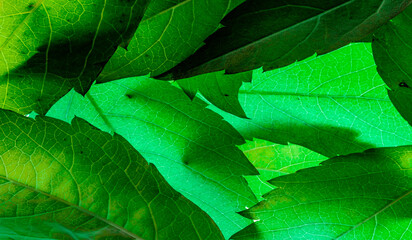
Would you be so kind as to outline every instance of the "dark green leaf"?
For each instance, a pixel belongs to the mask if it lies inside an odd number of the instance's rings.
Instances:
[[[193,99],[198,91],[210,102],[221,109],[242,118],[247,118],[238,100],[238,92],[243,82],[250,82],[252,77],[252,72],[248,72],[231,75],[227,75],[222,72],[216,72],[181,80],[177,81],[179,85],[190,98]]]
[[[412,145],[403,147],[391,148],[371,149],[361,153],[333,158],[322,163],[321,167],[315,167],[298,171],[297,173],[279,177],[269,181],[278,188],[264,196],[266,199],[250,209],[240,213],[255,220],[253,224],[233,236],[232,239],[252,240],[263,239],[271,240],[276,239],[314,239],[318,240],[327,239],[376,239],[395,240],[412,238],[412,228],[411,224],[412,212]]]
[[[242,119],[215,109],[247,139],[258,138],[268,140],[275,143],[287,144],[288,142],[303,146],[329,157],[363,151],[371,147],[395,146],[412,144],[412,129],[409,125],[399,114],[393,106],[387,96],[385,85],[378,75],[369,43],[356,43],[322,56],[313,57],[286,67],[268,72],[255,71],[251,84],[247,83],[242,85],[239,95],[239,100],[249,119]]]
[[[65,239],[77,239],[69,237],[84,235],[81,239],[93,239],[97,237],[109,238],[112,233],[119,238],[148,239],[223,239],[219,229],[204,212],[170,187],[154,166],[148,164],[142,156],[122,137],[116,134],[112,136],[93,127],[80,118],[74,118],[71,124],[53,118],[37,116],[35,120],[10,111],[0,110],[1,129],[0,134],[0,206],[0,230],[13,231],[19,235],[18,239],[29,239],[22,236],[42,238],[41,233],[50,238]],[[21,231],[27,228],[31,231]]]
[[[310,1],[292,0],[277,1],[257,0],[248,0],[236,8],[223,19],[222,23],[225,27],[220,29],[206,40],[206,44],[193,55],[169,71],[158,77],[164,79],[180,79],[215,71],[224,70],[228,73],[236,73],[251,70],[263,66],[263,70],[270,70],[288,65],[298,60],[302,60],[314,54],[324,54],[355,41],[359,41],[370,34],[379,27],[395,16],[410,4],[412,0],[396,0],[392,1],[378,0],[314,0]]]
[[[391,100],[402,116],[412,125],[412,56],[412,32],[411,28],[412,20],[412,9],[410,6],[401,14],[377,31],[374,36],[374,40],[372,44],[374,57],[378,67],[378,71],[382,78],[389,87],[388,93]]]
[[[88,94],[84,97],[72,91],[62,99],[46,114],[69,122],[74,115],[85,119],[97,127],[106,131],[116,132],[126,138],[149,162],[154,163],[161,173],[172,186],[208,213],[216,222],[225,236],[229,236],[247,225],[249,221],[235,213],[256,203],[256,199],[242,175],[258,174],[253,166],[236,146],[244,143],[243,138],[226,122],[217,114],[205,108],[206,104],[198,99],[192,101],[179,89],[166,82],[153,80],[146,77],[119,80],[93,86]]]
[[[130,1],[120,0],[87,0],[71,1],[63,0],[25,1],[5,0],[0,3],[0,107],[25,114],[34,110],[39,113],[43,114],[61,97],[74,87],[80,93],[85,94],[106,63],[119,45],[125,46],[135,30],[149,0],[134,0]]]
[[[217,29],[223,16],[229,9],[244,1],[216,0],[152,0],[145,15],[144,19],[139,26],[127,49],[127,50],[119,48],[110,60],[99,77],[97,82],[105,82],[128,77],[146,75],[150,73],[157,75],[167,71],[192,54],[202,45],[204,40]]]

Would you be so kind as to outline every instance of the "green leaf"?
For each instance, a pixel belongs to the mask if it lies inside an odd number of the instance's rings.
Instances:
[[[148,164],[140,154],[123,138],[116,134],[112,136],[93,127],[80,118],[74,118],[71,124],[53,118],[37,116],[35,120],[20,115],[11,111],[0,110],[1,129],[0,134],[0,198],[1,202],[0,219],[0,229],[16,233],[20,239],[29,239],[23,237],[47,237],[56,239],[77,239],[70,236],[110,237],[112,233],[119,236],[116,239],[132,238],[157,239],[223,239],[219,229],[204,212],[170,187],[154,166]],[[26,227],[29,231],[23,231]]]
[[[386,147],[412,144],[412,128],[401,117],[387,97],[385,85],[378,75],[369,43],[355,43],[325,55],[310,58],[286,67],[268,72],[255,71],[251,84],[246,83],[240,88],[239,100],[249,119],[238,118],[214,108],[247,139],[258,138],[281,144],[294,143],[329,157],[358,152],[374,147]]]
[[[270,179],[295,172],[301,169],[316,166],[322,161],[328,158],[303,147],[292,144],[285,145],[277,144],[268,141],[257,139],[252,140],[254,141],[247,141],[247,143],[240,146],[240,148],[260,173],[258,176],[246,176],[249,185],[259,200],[263,200],[262,196],[274,188],[274,186],[268,183]]]
[[[127,49],[127,50],[119,48],[110,60],[99,77],[97,82],[104,82],[129,77],[145,75],[149,73],[156,75],[160,74],[170,69],[183,60],[195,52],[196,49],[203,45],[203,41],[218,28],[221,20],[230,7],[234,7],[242,1],[218,0],[153,0],[149,5],[145,18],[139,26]]]
[[[223,110],[239,117],[246,118],[245,113],[238,100],[238,92],[243,82],[250,82],[252,77],[252,72],[248,72],[231,75],[226,75],[222,72],[216,72],[181,80],[177,81],[178,84],[191,99],[193,99],[198,91],[210,102],[219,108]]]
[[[389,87],[388,93],[391,100],[402,116],[412,125],[412,91],[410,88],[412,84],[412,31],[410,27],[412,23],[412,7],[409,7],[402,13],[385,25],[375,33],[372,45],[373,53],[378,69],[379,74]]]
[[[18,1],[6,0],[1,3],[0,13],[0,107],[24,114],[34,111],[43,114],[61,97],[74,88],[80,93],[85,94],[106,63],[119,45],[126,46],[129,39],[136,29],[149,0],[135,0],[131,1],[117,0],[100,1],[96,0],[80,0],[76,1],[58,0]]]
[[[243,138],[226,122],[217,114],[205,108],[206,104],[198,99],[191,100],[179,89],[166,82],[153,80],[146,77],[119,80],[93,86],[85,98],[73,91],[61,99],[46,115],[68,121],[75,115],[85,119],[100,129],[118,133],[127,139],[149,162],[154,163],[161,173],[172,186],[208,213],[227,237],[244,227],[251,222],[235,213],[256,203],[256,199],[242,175],[258,174],[253,166],[236,146],[244,143]]]
[[[263,66],[264,71],[286,66],[298,60],[302,60],[314,54],[324,54],[337,49],[351,42],[358,41],[369,35],[379,27],[395,16],[410,4],[412,0],[396,0],[392,1],[376,0],[323,0],[309,1],[287,0],[283,1],[247,0],[232,11],[221,21],[225,27],[220,29],[206,40],[206,44],[193,55],[169,71],[157,77],[161,79],[176,79],[185,78],[205,73],[224,70],[228,73],[236,73],[255,69]]]
[[[333,158],[322,163],[321,167],[315,167],[298,171],[297,173],[283,176],[271,180],[272,184],[279,187],[265,196],[266,200],[240,214],[256,220],[253,224],[233,236],[231,239],[270,239],[383,239],[387,240],[412,239],[411,221],[412,215],[412,146],[402,146],[404,147],[391,148],[371,149],[361,153]]]

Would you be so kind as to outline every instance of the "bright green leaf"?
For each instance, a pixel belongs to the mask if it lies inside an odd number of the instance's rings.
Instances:
[[[396,0],[392,1],[378,0],[314,0],[310,1],[292,0],[277,1],[257,0],[247,0],[232,11],[221,21],[224,26],[205,41],[206,45],[201,48],[193,55],[169,71],[158,77],[162,79],[179,79],[216,71],[224,70],[228,73],[236,73],[255,69],[263,66],[263,70],[270,70],[288,65],[298,60],[302,60],[314,54],[324,54],[337,49],[351,42],[358,41],[369,35],[375,30],[395,16],[410,4],[412,0]]]
[[[410,87],[412,87],[412,32],[411,28],[412,20],[412,7],[408,7],[404,12],[385,25],[375,33],[372,45],[373,52],[376,63],[378,67],[378,71],[382,78],[389,87],[388,93],[391,100],[402,116],[412,125],[412,91]]]
[[[97,127],[106,131],[116,132],[126,138],[149,162],[154,163],[161,173],[172,186],[208,213],[215,221],[225,236],[229,236],[247,225],[249,221],[235,213],[256,203],[256,199],[242,175],[258,174],[256,170],[243,154],[236,146],[244,143],[243,138],[226,122],[217,114],[205,108],[206,104],[198,99],[192,101],[179,89],[166,82],[153,80],[146,77],[140,77],[121,80],[93,86],[85,98],[73,91],[62,99],[46,114],[69,122],[74,115],[85,119]]]
[[[372,147],[395,146],[412,144],[412,128],[401,117],[387,97],[385,85],[377,72],[369,43],[358,43],[347,46],[328,54],[310,58],[286,67],[268,72],[254,71],[254,76],[251,84],[246,83],[240,88],[239,100],[249,119],[241,119],[217,110],[231,124],[247,139],[258,138],[281,144],[293,143],[310,149],[328,157],[362,151]]]
[[[22,239],[26,237],[41,237],[46,236],[53,239],[75,239],[68,236],[82,236],[110,238],[110,231],[122,237],[141,239],[223,239],[219,229],[204,212],[170,187],[154,166],[148,164],[140,154],[123,138],[116,134],[112,136],[93,127],[80,118],[74,118],[71,124],[53,118],[37,116],[35,120],[10,111],[0,110],[0,182],[0,224],[1,234],[13,231]],[[31,231],[21,231],[27,228]]]
[[[286,145],[276,144],[268,141],[257,139],[252,140],[254,141],[247,141],[247,143],[240,146],[240,148],[260,173],[258,176],[247,176],[246,178],[251,188],[259,200],[263,200],[261,196],[274,189],[274,186],[268,183],[267,181],[280,176],[296,172],[298,170],[318,165],[322,161],[327,159],[327,157],[323,156],[301,146],[290,144]]]
[[[74,87],[79,93],[85,94],[106,63],[119,45],[125,46],[135,30],[149,0],[135,0],[131,1],[117,0],[80,0],[76,1],[58,0],[29,1],[17,0],[3,0],[0,5],[0,107],[13,110],[25,114],[34,110],[43,114],[61,97]]]
[[[177,81],[179,85],[190,98],[193,99],[198,91],[210,102],[219,108],[223,110],[239,117],[246,118],[245,113],[238,100],[238,92],[243,82],[250,82],[252,77],[252,72],[248,72],[231,75],[227,75],[222,72],[216,72],[181,80]]]
[[[234,7],[242,1],[218,0],[152,0],[148,8],[146,16],[139,26],[127,49],[128,50],[119,48],[110,60],[99,77],[97,82],[104,82],[128,77],[145,75],[149,73],[156,75],[160,74],[170,69],[183,60],[195,52],[195,50],[201,46],[206,38],[218,28],[221,20],[230,7]]]
[[[283,176],[270,180],[278,188],[264,196],[266,199],[250,209],[240,213],[255,220],[253,224],[233,236],[232,239],[252,240],[263,239],[314,239],[318,240],[327,239],[376,239],[389,240],[412,239],[412,146],[393,148],[370,149],[362,153],[333,158],[322,163],[321,167],[315,167],[298,171],[297,173]]]

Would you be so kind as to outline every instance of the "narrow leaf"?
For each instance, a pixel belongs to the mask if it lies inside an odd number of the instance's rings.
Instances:
[[[149,162],[154,163],[166,179],[174,188],[199,206],[213,218],[223,233],[227,237],[250,223],[236,213],[256,203],[256,199],[242,175],[258,174],[253,166],[236,146],[244,143],[243,138],[226,122],[217,114],[205,108],[206,104],[198,99],[192,101],[179,89],[166,82],[153,80],[146,77],[119,80],[93,86],[85,98],[73,91],[62,99],[46,114],[69,122],[74,115],[85,119],[97,127],[106,131],[116,132],[126,138]]]
[[[216,72],[177,81],[178,84],[192,100],[195,96],[198,90],[206,99],[217,107],[223,110],[239,117],[246,118],[245,113],[238,100],[238,92],[243,82],[250,82],[252,77],[252,72],[248,72],[231,75],[227,75],[222,72]]]
[[[240,90],[239,100],[249,119],[241,119],[213,108],[218,112],[247,139],[258,138],[281,144],[294,143],[329,157],[363,151],[371,147],[395,146],[412,144],[412,129],[394,108],[387,95],[385,85],[377,72],[369,43],[356,43],[322,56],[313,57],[286,67],[268,72],[255,71],[251,84],[247,83],[243,84]]]
[[[286,66],[298,60],[302,60],[316,53],[320,55],[337,49],[351,42],[358,41],[367,36],[399,13],[410,4],[412,0],[396,0],[392,1],[378,0],[324,0],[308,1],[292,0],[278,1],[256,0],[247,0],[236,8],[221,21],[224,26],[206,40],[206,44],[193,55],[169,71],[157,77],[161,79],[176,79],[185,78],[205,73],[224,70],[228,73],[236,73],[255,69],[263,66],[264,71]]]
[[[218,28],[221,20],[230,7],[234,7],[242,1],[218,0],[152,0],[149,6],[144,18],[131,41],[127,49],[118,49],[108,63],[99,77],[97,82],[104,82],[129,77],[151,74],[158,75],[170,69],[183,60],[195,52],[196,49],[203,45],[203,41]]]
[[[389,87],[388,93],[391,100],[402,116],[412,125],[412,69],[412,31],[410,27],[412,23],[412,8],[408,7],[404,12],[385,25],[375,33],[372,45],[373,53],[378,69],[379,74]]]
[[[0,213],[1,229],[5,228],[28,237],[38,237],[38,231],[49,237],[60,239],[72,239],[67,235],[74,235],[110,237],[112,229],[118,230],[120,239],[124,237],[136,239],[223,239],[219,229],[204,212],[170,187],[154,166],[148,164],[142,156],[122,137],[116,134],[112,136],[93,127],[83,120],[75,117],[71,124],[52,118],[37,116],[35,120],[20,115],[11,111],[0,110],[1,129],[0,134],[0,179],[3,183],[0,187],[1,208]],[[23,226],[35,230],[21,232],[22,223],[30,224]],[[70,210],[70,216],[64,213]]]
[[[22,1],[4,0],[0,6],[0,107],[25,114],[35,111],[44,114],[50,107],[54,103],[74,87],[80,94],[85,94],[106,63],[119,45],[126,46],[137,26],[149,1],[143,0],[124,1],[120,0],[81,0],[77,1],[57,0]]]
[[[301,170],[294,174],[287,175],[276,178],[270,181],[278,188],[264,196],[266,199],[250,209],[240,213],[257,221],[234,236],[230,239],[269,239],[341,239],[391,239],[395,240],[412,238],[411,224],[412,212],[412,145],[403,147],[372,149],[359,153],[333,158],[322,163],[322,166]]]

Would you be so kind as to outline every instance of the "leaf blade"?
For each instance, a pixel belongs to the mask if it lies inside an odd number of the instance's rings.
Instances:
[[[291,0],[279,2],[270,2],[262,0],[257,1],[249,0],[239,6],[224,18],[222,22],[226,27],[220,29],[205,41],[205,45],[194,54],[171,70],[155,77],[161,79],[179,79],[206,73],[223,70],[227,73],[237,73],[263,67],[264,71],[286,66],[296,61],[302,60],[314,54],[324,54],[337,49],[352,42],[361,40],[400,12],[409,5],[411,1],[365,1],[318,1],[304,2]]]

